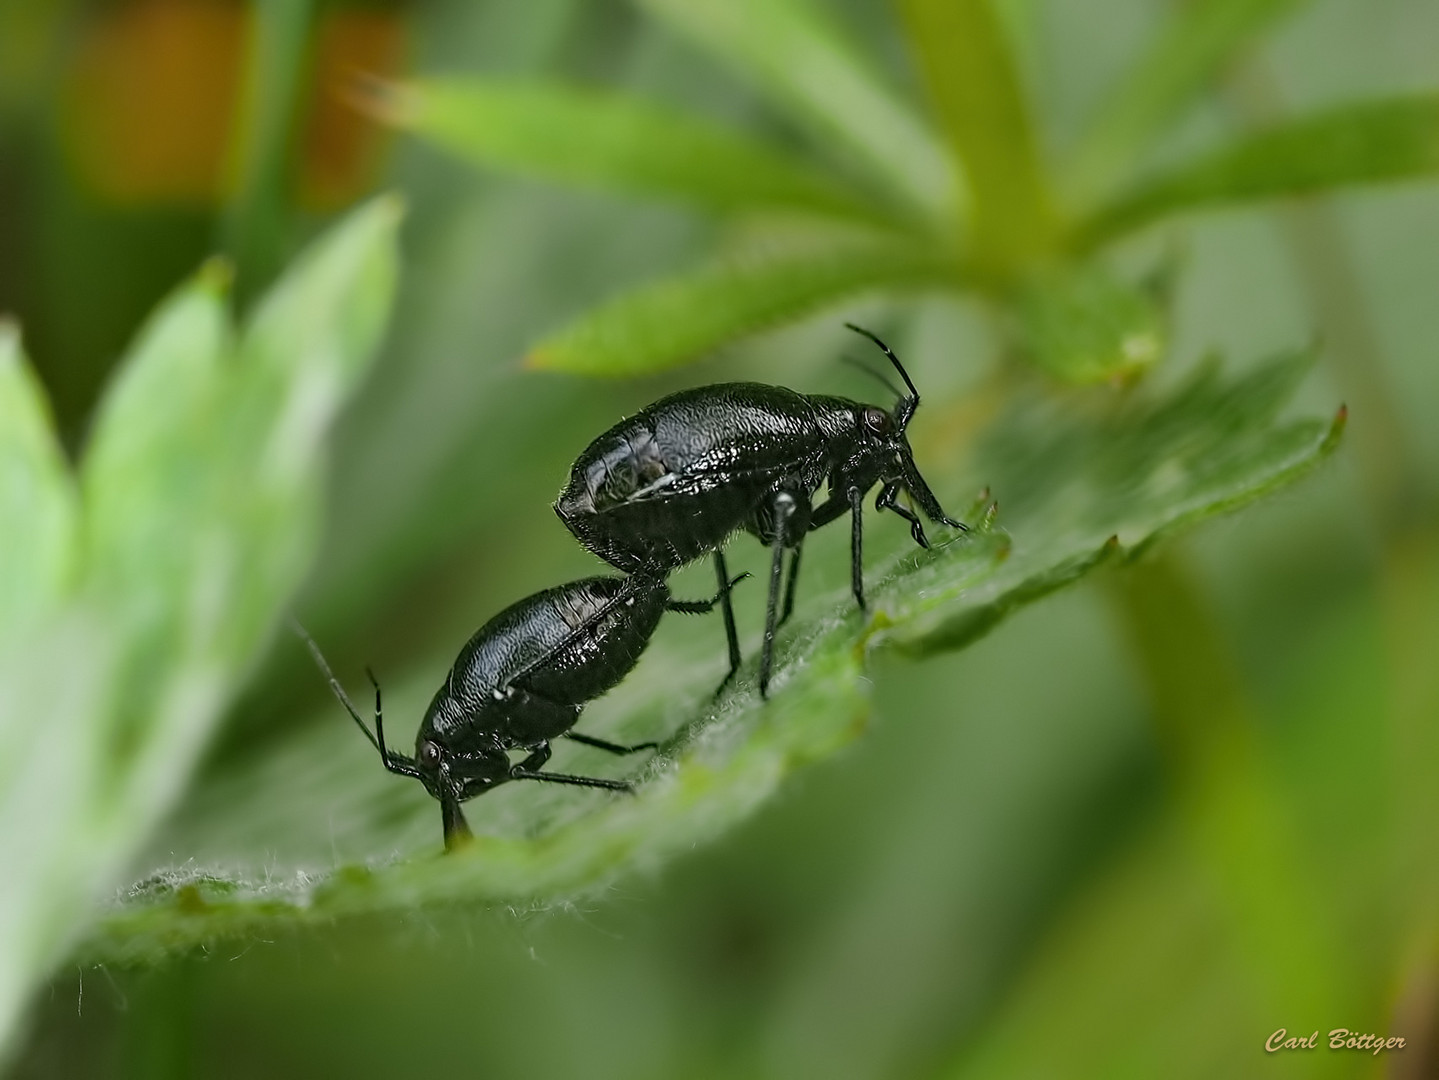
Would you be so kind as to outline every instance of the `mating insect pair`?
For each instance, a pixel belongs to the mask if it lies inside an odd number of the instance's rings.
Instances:
[[[585,705],[614,687],[635,667],[665,611],[707,613],[746,574],[727,582],[717,597],[693,602],[673,600],[663,579],[634,574],[628,578],[594,577],[547,589],[511,605],[480,628],[462,648],[446,680],[429,705],[419,729],[413,758],[388,748],[385,740],[380,685],[370,674],[375,693],[374,728],[371,732],[311,638],[303,635],[334,692],[379,753],[386,770],[417,779],[440,804],[446,846],[470,833],[459,804],[507,781],[522,779],[622,790],[630,788],[625,782],[540,771],[551,755],[550,740],[563,737],[619,755],[657,748],[653,742],[625,746],[572,731]],[[509,750],[526,750],[524,760],[511,764]]]
[[[583,546],[630,577],[585,579],[523,599],[489,622],[467,643],[421,724],[413,759],[389,750],[384,741],[378,684],[373,735],[310,643],[337,696],[379,751],[386,769],[419,779],[441,804],[447,844],[467,831],[459,803],[510,779],[525,779],[624,789],[622,782],[543,772],[552,739],[563,736],[621,755],[655,745],[621,746],[572,732],[584,704],[609,690],[633,669],[665,610],[723,612],[729,657],[724,686],[740,667],[741,657],[732,606],[723,546],[733,533],[746,530],[772,549],[767,608],[758,681],[763,696],[771,678],[775,632],[793,611],[803,541],[809,532],[851,513],[852,591],[863,609],[862,502],[868,491],[880,485],[874,506],[905,518],[917,545],[930,546],[919,518],[896,499],[905,490],[931,520],[967,532],[965,524],[947,517],[915,465],[905,431],[919,404],[918,392],[896,355],[871,332],[846,324],[878,345],[903,380],[907,395],[880,378],[899,398],[892,412],[844,398],[801,394],[783,387],[751,383],[720,384],[671,394],[608,430],[580,455],[554,510]],[[674,570],[712,553],[719,590],[710,601],[688,602],[671,600],[665,581]],[[781,605],[784,551],[792,552]],[[510,764],[508,750],[529,752],[519,764]],[[815,495],[827,485],[826,498],[815,506]]]

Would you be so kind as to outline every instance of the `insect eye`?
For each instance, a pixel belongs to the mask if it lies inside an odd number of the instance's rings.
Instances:
[[[420,765],[428,769],[434,769],[438,767],[441,757],[440,747],[435,742],[427,740],[420,745],[418,757]]]
[[[877,435],[884,435],[889,428],[890,420],[889,415],[881,409],[869,408],[864,411],[862,418],[863,426],[871,433]]]

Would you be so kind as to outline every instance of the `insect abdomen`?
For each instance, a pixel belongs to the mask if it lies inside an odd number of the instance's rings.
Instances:
[[[552,649],[547,658],[516,680],[526,688],[552,701],[580,704],[603,694],[621,681],[635,666],[653,634],[664,611],[669,589],[659,580],[644,578],[617,579],[599,578],[583,583],[592,586],[580,594],[556,592],[553,601],[556,616],[573,626],[570,637]]]
[[[672,394],[597,438],[578,460],[555,506],[556,513],[586,548],[625,571],[674,569],[710,552],[747,521],[755,504],[774,484],[813,454],[817,446],[812,410],[804,397],[786,389],[755,384],[729,384]]]

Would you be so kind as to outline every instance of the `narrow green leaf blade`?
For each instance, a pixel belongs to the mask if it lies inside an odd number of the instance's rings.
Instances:
[[[15,631],[57,599],[71,578],[74,563],[77,500],[69,467],[56,439],[43,389],[22,354],[18,327],[0,319],[0,554],[0,639]]]
[[[270,377],[280,378],[290,390],[302,390],[307,376],[332,382],[338,391],[349,389],[363,376],[389,319],[398,272],[397,231],[405,210],[401,199],[387,194],[359,207],[302,252],[253,313],[240,345],[241,368],[253,366]],[[339,397],[328,401],[331,411],[339,405]]]
[[[1078,147],[1070,174],[1081,195],[1103,190],[1126,173],[1150,144],[1186,109],[1244,46],[1302,6],[1308,0],[1199,0],[1172,5],[1170,17],[1149,48],[1117,83]]]
[[[918,114],[874,73],[870,65],[808,0],[634,0],[642,8],[717,57],[815,135],[822,144],[842,146],[854,162],[906,205],[936,219],[952,219],[957,182],[943,149]]]
[[[403,208],[394,197],[380,197],[353,212],[304,250],[261,301],[240,336],[207,432],[209,451],[204,498],[197,498],[187,539],[195,562],[188,580],[189,600],[182,605],[184,653],[199,663],[216,664],[232,679],[248,666],[304,573],[312,553],[321,512],[325,441],[331,422],[366,371],[377,350],[393,301],[398,264],[397,231]]]
[[[1243,138],[1233,145],[1170,170],[1142,184],[1101,211],[1080,231],[1086,243],[1094,243],[1143,227],[1164,216],[1210,206],[1251,202],[1315,193],[1351,185],[1390,182],[1439,175],[1439,95],[1418,95],[1351,105],[1281,124]]]
[[[682,364],[728,342],[866,291],[953,281],[961,271],[953,259],[899,242],[845,242],[750,254],[641,287],[593,309],[534,348],[527,361],[532,367],[600,375],[625,376],[651,372]]]
[[[87,538],[84,601],[123,647],[99,736],[106,740],[111,804],[103,809],[111,859],[124,857],[179,795],[230,695],[248,670],[310,562],[321,508],[322,446],[330,421],[374,353],[393,293],[399,207],[384,197],[353,213],[307,248],[264,298],[245,333],[233,345],[223,299],[228,276],[213,265],[164,303],[129,352],[104,402],[83,471]]]
[[[399,125],[474,164],[560,182],[659,195],[718,211],[782,208],[871,221],[884,215],[864,194],[850,190],[814,165],[751,137],[703,118],[624,94],[570,88],[554,84],[465,78],[420,81],[390,90],[382,100],[382,113]]]
[[[213,433],[231,340],[226,303],[230,272],[214,262],[163,302],[137,337],[104,395],[82,463],[81,480],[86,512],[86,560],[88,581],[117,601],[127,593],[146,596],[159,608],[172,607],[187,584],[189,547],[183,541],[204,504],[214,465]]]
[[[10,1048],[24,1026],[20,1022],[33,988],[50,973],[95,917],[98,903],[120,877],[111,852],[95,841],[106,822],[102,806],[104,792],[103,747],[96,735],[96,720],[108,709],[115,645],[112,634],[89,614],[56,605],[29,619],[23,631],[0,643],[0,856],[6,871],[0,878],[0,1054]]]
[[[228,275],[213,265],[168,300],[141,333],[104,401],[84,466],[87,600],[108,615],[127,648],[110,737],[117,745],[109,759],[142,821],[159,811],[188,772],[228,693],[250,663],[308,562],[319,512],[320,447],[331,419],[374,351],[393,289],[397,206],[384,198],[357,212],[310,247],[267,295],[239,343],[232,345],[224,294]]]
[[[999,267],[1029,260],[1046,250],[1055,238],[1056,222],[1024,93],[1004,29],[988,0],[902,0],[900,7],[908,29],[908,36],[953,152],[962,163],[970,200],[976,258]]]
[[[544,785],[508,787],[467,805],[477,842],[454,855],[439,855],[439,811],[418,785],[388,775],[336,708],[265,760],[235,765],[206,785],[157,849],[156,871],[127,894],[81,952],[84,959],[142,961],[214,937],[272,933],[362,912],[402,912],[423,904],[489,900],[550,906],[595,893],[638,867],[651,867],[731,828],[761,807],[794,769],[857,738],[868,710],[865,660],[874,650],[893,649],[916,655],[962,647],[985,634],[1011,612],[1181,527],[1249,501],[1311,470],[1335,444],[1341,424],[1277,419],[1308,358],[1290,356],[1228,381],[1208,367],[1171,396],[1109,398],[1109,406],[1082,411],[1040,401],[1019,402],[978,445],[971,474],[991,480],[1004,503],[1006,532],[983,528],[966,538],[936,534],[932,551],[916,551],[905,530],[871,517],[866,540],[872,615],[854,608],[843,555],[806,568],[809,595],[779,644],[779,665],[768,703],[754,694],[752,633],[741,683],[716,703],[708,697],[723,665],[717,629],[668,622],[641,667],[623,686],[585,711],[583,731],[620,740],[669,736],[656,759],[639,769],[637,795],[620,799]],[[386,688],[395,715],[418,715],[434,688],[428,677]],[[571,770],[623,776],[627,766],[593,753]],[[936,479],[920,430],[916,453]],[[423,856],[398,862],[394,852],[419,850]],[[952,475],[939,487],[951,491],[962,482]]]

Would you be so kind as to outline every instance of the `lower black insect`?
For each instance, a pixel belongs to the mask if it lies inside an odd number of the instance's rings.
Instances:
[[[390,749],[385,742],[380,686],[370,673],[375,692],[374,731],[369,729],[309,635],[299,630],[338,699],[375,747],[386,770],[418,779],[440,804],[446,847],[470,834],[460,804],[503,783],[520,779],[629,791],[627,782],[542,771],[551,754],[550,741],[561,736],[621,756],[656,747],[656,743],[621,745],[571,731],[586,704],[614,687],[634,668],[665,611],[703,613],[711,610],[745,574],[725,583],[715,597],[701,601],[674,601],[663,578],[636,574],[627,578],[593,577],[545,590],[511,605],[480,628],[464,646],[420,724],[413,758]],[[512,749],[528,752],[517,764],[509,760]]]

